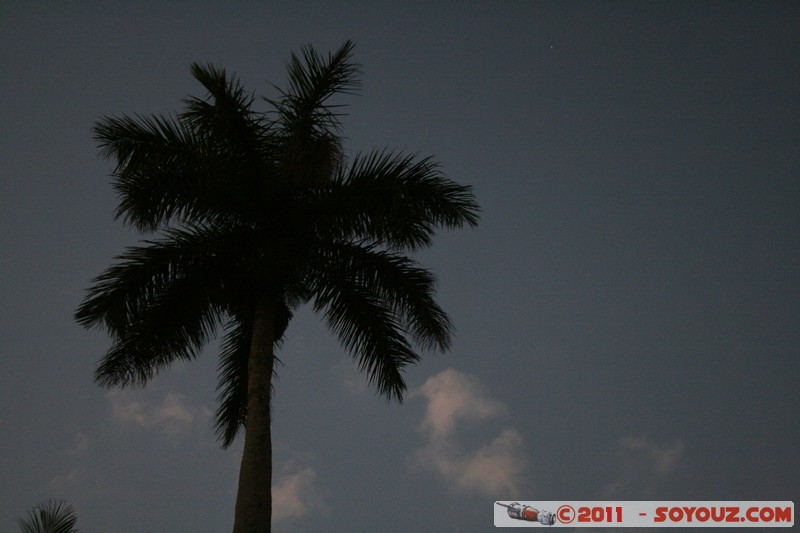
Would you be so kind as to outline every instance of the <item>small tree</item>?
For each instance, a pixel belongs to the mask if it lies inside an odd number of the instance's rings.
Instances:
[[[30,510],[26,519],[19,519],[18,523],[22,533],[78,533],[74,526],[77,521],[77,517],[72,506],[61,500],[58,501],[51,499],[37,506]]]

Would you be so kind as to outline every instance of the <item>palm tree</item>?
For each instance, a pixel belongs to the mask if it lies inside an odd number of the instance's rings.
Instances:
[[[306,46],[299,57],[293,54],[288,64],[288,85],[276,99],[266,99],[270,111],[258,113],[253,105],[256,100],[235,77],[211,65],[192,64],[191,72],[208,92],[204,98],[188,97],[182,113],[172,116],[102,118],[93,130],[104,155],[117,161],[112,175],[120,200],[116,215],[129,225],[159,237],[127,249],[110,268],[96,278],[75,315],[80,325],[105,327],[114,342],[96,370],[95,380],[105,386],[143,385],[161,369],[177,359],[193,360],[219,327],[225,332],[220,355],[216,431],[223,447],[228,447],[244,427],[244,443],[235,513],[234,533],[269,531],[271,511],[271,454],[270,409],[275,352],[296,307],[308,302],[321,314],[380,394],[401,401],[404,389],[403,366],[418,361],[420,349],[448,350],[452,324],[435,300],[435,277],[404,254],[429,246],[436,229],[477,225],[479,208],[470,189],[445,178],[434,161],[385,150],[345,159],[340,132],[341,105],[331,102],[334,96],[358,90],[360,67],[352,61],[353,44],[349,41],[327,58]]]
[[[63,501],[50,500],[30,510],[26,519],[18,519],[18,525],[23,533],[78,533],[73,527],[77,521],[77,517],[72,506]]]

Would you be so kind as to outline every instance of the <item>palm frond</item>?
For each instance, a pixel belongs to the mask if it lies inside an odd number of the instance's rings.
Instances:
[[[429,246],[437,228],[456,228],[464,225],[475,226],[478,222],[480,209],[476,202],[470,186],[461,185],[444,177],[439,168],[430,158],[417,159],[413,156],[384,151],[356,157],[348,170],[343,172],[327,191],[321,192],[318,205],[321,220],[327,221],[322,231],[340,232],[339,237],[345,239],[363,239],[399,250],[413,250]]]
[[[95,379],[100,385],[113,386],[144,385],[160,370],[177,359],[190,360],[194,359],[206,343],[213,338],[216,327],[223,315],[223,310],[214,303],[204,291],[198,290],[205,280],[189,275],[177,279],[156,294],[131,319],[124,330],[114,335],[114,343],[102,360],[95,373]]]
[[[97,382],[107,385],[143,384],[160,368],[177,358],[191,359],[210,337],[229,300],[244,292],[237,284],[246,285],[246,279],[237,279],[242,273],[230,251],[240,245],[241,237],[237,232],[218,228],[197,227],[185,230],[170,230],[162,241],[145,241],[147,246],[131,247],[119,259],[118,263],[96,278],[85,300],[76,312],[76,321],[85,327],[103,326],[111,335],[115,343],[104,358],[96,373]]]
[[[214,101],[214,105],[217,109],[217,113],[213,117],[219,120],[218,124],[223,124],[226,118],[246,116],[250,111],[254,98],[235,76],[228,76],[225,70],[216,67],[212,64],[203,65],[199,63],[194,63],[189,67],[193,77],[205,87],[209,95]],[[214,126],[215,123],[200,122],[199,126]],[[207,116],[201,112],[200,117]],[[198,100],[191,97],[190,101]]]
[[[391,302],[381,298],[379,292],[349,271],[343,269],[344,264],[331,261],[326,268],[316,273],[313,290],[315,311],[323,313],[329,326],[337,335],[341,343],[357,358],[360,369],[366,373],[369,383],[377,388],[378,392],[390,399],[394,398],[401,402],[406,385],[402,373],[403,367],[418,360],[419,356],[411,347],[405,336],[406,331],[401,317]]]
[[[331,97],[338,94],[352,94],[360,85],[359,76],[360,66],[352,62],[353,43],[348,41],[336,52],[324,58],[309,46],[304,47],[300,57],[293,54],[287,67],[288,75],[288,88],[284,90],[279,89],[281,96],[278,100],[268,100],[277,112],[275,139],[280,143],[280,167],[284,182],[305,187],[314,187],[330,181],[338,172],[343,161],[341,139],[338,133],[343,105],[330,102]]]
[[[219,69],[210,64],[206,65],[195,63],[191,66],[192,75],[209,91],[206,98],[190,97],[184,100],[187,109],[180,115],[180,119],[190,127],[198,135],[203,135],[213,139],[213,144],[230,155],[236,155],[243,161],[253,165],[258,172],[268,156],[264,153],[265,143],[269,145],[272,124],[266,119],[265,113],[258,113],[252,110],[254,96],[246,90],[237,78],[228,75],[224,69]]]
[[[218,367],[219,381],[217,388],[219,405],[215,418],[216,434],[223,448],[228,448],[234,441],[242,427],[246,424],[247,412],[247,388],[248,362],[251,348],[252,332],[252,313],[240,313],[226,325],[227,332],[220,353],[220,362]],[[288,307],[282,306],[277,314],[276,335],[276,345],[280,344],[292,315]],[[276,355],[273,367],[273,382],[277,375],[277,364],[280,364],[280,360]]]
[[[232,203],[252,196],[252,190],[241,190],[248,184],[245,180],[230,179],[245,174],[240,158],[198,135],[181,121],[166,117],[123,117],[106,117],[95,125],[95,137],[105,156],[116,159],[113,185],[121,200],[116,211],[116,217],[143,231],[153,231],[176,217],[196,222],[216,216],[232,215]]]
[[[436,280],[434,275],[407,257],[369,246],[344,242],[328,245],[321,249],[321,261],[317,268],[348,273],[346,280],[385,305],[408,332],[416,344],[425,349],[449,350],[452,324],[447,315],[435,300]]]
[[[107,158],[115,158],[119,166],[123,166],[135,159],[146,159],[150,157],[168,158],[191,151],[192,135],[175,118],[156,115],[148,117],[137,115],[122,115],[118,117],[102,117],[96,124],[93,131],[102,155]]]
[[[193,171],[199,169],[200,149],[191,134],[178,122],[168,117],[130,117],[124,115],[120,117],[106,117],[97,123],[94,136],[105,157],[116,159],[115,178],[114,186],[121,198],[115,215],[127,223],[145,231],[152,230],[195,201],[192,191],[197,181]]]
[[[246,421],[247,405],[247,388],[248,364],[252,335],[252,318],[232,320],[227,327],[228,331],[220,353],[218,395],[219,406],[216,412],[215,421],[216,434],[223,448],[229,447],[234,441],[239,431]]]
[[[225,263],[232,259],[231,252],[250,239],[249,235],[233,228],[202,226],[195,226],[185,229],[166,230],[164,239],[156,241],[144,240],[144,246],[128,247],[125,253],[116,258],[118,262],[94,279],[86,297],[75,313],[76,322],[87,328],[103,326],[113,334],[119,334],[142,313],[142,309],[150,304],[158,294],[177,280],[187,277],[192,268],[203,268],[210,274],[215,271],[218,275],[226,269]],[[211,287],[205,285],[204,291],[208,292]]]
[[[305,136],[313,132],[338,130],[340,126],[341,105],[327,102],[335,94],[351,94],[360,88],[360,66],[352,61],[352,54],[355,44],[347,40],[336,52],[324,58],[310,46],[303,46],[300,58],[293,53],[287,66],[288,78],[288,88],[281,91],[281,99],[277,101],[270,101],[276,108],[279,114],[279,121],[285,131],[302,132]]]
[[[77,517],[72,506],[63,501],[57,501],[51,499],[29,511],[27,518],[17,520],[22,533],[78,533],[73,527],[77,521]]]

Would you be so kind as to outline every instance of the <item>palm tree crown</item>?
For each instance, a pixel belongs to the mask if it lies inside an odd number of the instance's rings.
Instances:
[[[73,528],[77,521],[77,517],[72,506],[63,501],[57,501],[51,499],[29,511],[27,518],[18,520],[18,524],[22,533],[77,533],[77,530]]]
[[[452,323],[435,301],[435,277],[404,254],[430,245],[435,229],[477,225],[479,209],[470,188],[446,179],[434,161],[385,150],[345,159],[341,144],[341,106],[331,98],[358,90],[360,67],[352,61],[352,42],[325,58],[308,46],[288,62],[288,84],[275,99],[267,99],[268,113],[254,110],[255,97],[233,76],[211,65],[192,64],[191,72],[208,93],[203,97],[187,97],[183,112],[175,116],[127,116],[102,118],[93,130],[104,155],[117,161],[112,177],[120,200],[115,214],[127,224],[156,237],[129,248],[95,280],[75,315],[81,326],[105,328],[114,342],[96,370],[96,382],[108,386],[142,385],[176,359],[194,359],[220,326],[225,336],[220,355],[216,429],[222,445],[228,447],[252,414],[258,372],[272,374],[273,347],[283,336],[295,308],[309,302],[350,351],[379,393],[402,401],[404,366],[419,359],[418,349],[448,349]],[[269,345],[265,363],[255,356],[262,341]]]

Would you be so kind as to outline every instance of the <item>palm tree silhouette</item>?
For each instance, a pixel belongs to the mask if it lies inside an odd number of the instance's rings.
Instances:
[[[276,99],[266,99],[270,112],[254,111],[255,97],[234,77],[211,65],[192,64],[191,72],[207,91],[205,98],[185,98],[185,111],[175,116],[103,117],[94,128],[95,137],[105,156],[116,160],[113,183],[121,199],[115,215],[129,225],[159,237],[128,248],[111,267],[95,278],[75,316],[83,327],[102,326],[114,342],[96,370],[95,380],[105,386],[143,385],[160,370],[177,359],[193,360],[219,327],[225,332],[220,355],[216,431],[223,447],[229,446],[244,426],[244,444],[235,514],[234,533],[269,531],[271,511],[271,456],[270,405],[276,346],[283,337],[294,309],[309,302],[352,354],[378,393],[401,401],[405,385],[402,368],[419,359],[418,349],[449,349],[451,322],[435,300],[435,277],[404,254],[430,245],[435,229],[477,225],[479,208],[470,189],[445,178],[434,161],[385,150],[345,159],[340,132],[342,105],[331,101],[333,97],[358,90],[360,67],[352,61],[353,44],[349,41],[325,58],[309,46],[288,61],[288,85]]]
[[[77,521],[77,517],[72,506],[63,501],[57,501],[51,499],[29,511],[27,518],[18,520],[18,524],[22,533],[78,533],[73,527]]]

